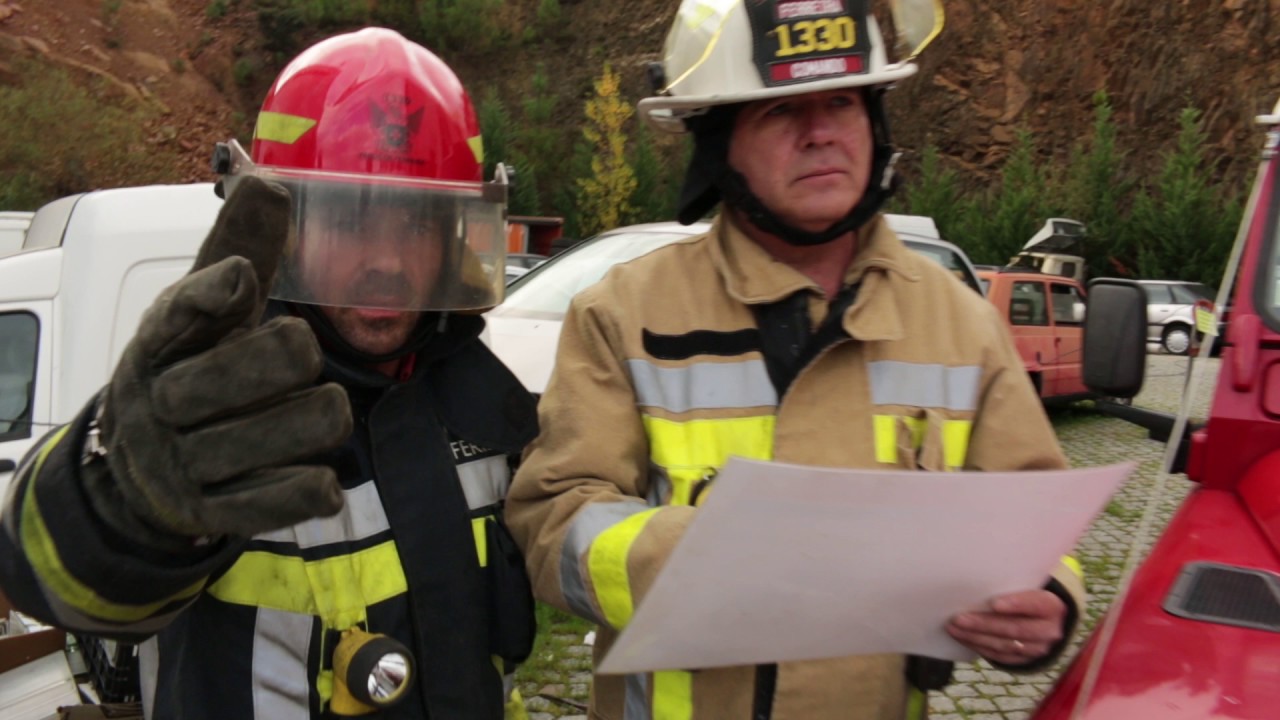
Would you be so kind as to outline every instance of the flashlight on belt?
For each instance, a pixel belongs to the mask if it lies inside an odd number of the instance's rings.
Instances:
[[[343,632],[333,654],[334,688],[329,709],[335,714],[348,717],[368,714],[394,705],[408,695],[416,679],[416,671],[410,652],[404,645],[385,635],[367,633],[356,626]]]

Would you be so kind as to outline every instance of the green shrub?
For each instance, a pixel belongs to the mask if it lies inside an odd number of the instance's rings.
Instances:
[[[298,33],[308,25],[300,6],[296,6],[293,0],[257,0],[259,30],[263,38],[263,49],[272,52],[277,52],[291,56],[298,48]]]
[[[447,49],[469,53],[483,53],[493,49],[501,43],[503,31],[497,19],[504,0],[422,0],[419,5],[418,16],[422,36],[428,47]]]
[[[247,87],[252,81],[257,71],[257,63],[249,57],[240,57],[234,63],[232,69],[233,78],[237,86],[242,87]]]
[[[540,0],[536,15],[538,27],[545,33],[552,34],[558,34],[562,17],[562,10],[559,0]]]
[[[205,13],[208,18],[213,19],[218,19],[224,17],[228,10],[227,0],[212,0],[206,7]]]

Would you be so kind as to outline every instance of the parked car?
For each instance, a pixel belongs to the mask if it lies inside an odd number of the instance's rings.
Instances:
[[[1147,294],[1148,331],[1147,336],[1148,343],[1158,344],[1166,352],[1177,355],[1187,355],[1192,345],[1192,331],[1196,324],[1194,316],[1194,305],[1199,300],[1216,301],[1217,290],[1200,283],[1180,281],[1152,280],[1138,280],[1139,284]]]
[[[546,260],[547,256],[529,253],[515,253],[506,255],[505,272],[505,283],[509,285],[532,269]]]
[[[1069,400],[1091,396],[1083,381],[1083,327],[1086,311],[1086,296],[1084,287],[1077,279],[1015,267],[994,268],[987,266],[977,272],[987,292],[987,296],[1007,323],[1025,367],[1042,400]]]
[[[509,284],[504,303],[487,314],[486,340],[495,352],[532,392],[541,393],[549,380],[563,318],[574,295],[598,281],[615,264],[631,260],[668,244],[707,232],[711,226],[706,221],[687,226],[672,222],[630,226],[608,231],[578,244],[552,257]],[[982,290],[968,257],[957,247],[929,233],[937,233],[930,218],[888,215],[888,221],[907,246],[935,260],[981,295]]]

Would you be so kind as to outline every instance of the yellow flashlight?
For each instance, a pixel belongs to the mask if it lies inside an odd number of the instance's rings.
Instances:
[[[337,715],[350,717],[368,714],[394,705],[406,697],[416,680],[413,660],[410,652],[404,645],[385,635],[367,633],[356,626],[343,632],[333,654],[334,688],[329,710]]]

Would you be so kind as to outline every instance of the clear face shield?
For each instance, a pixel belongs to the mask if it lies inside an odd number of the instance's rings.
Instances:
[[[494,182],[459,182],[395,176],[363,175],[257,166],[234,139],[226,144],[230,157],[223,179],[226,196],[232,193],[239,178],[251,174],[286,187],[292,198],[296,236],[288,243],[270,297],[289,302],[398,311],[484,311],[502,301],[505,274],[507,177],[500,163]]]

